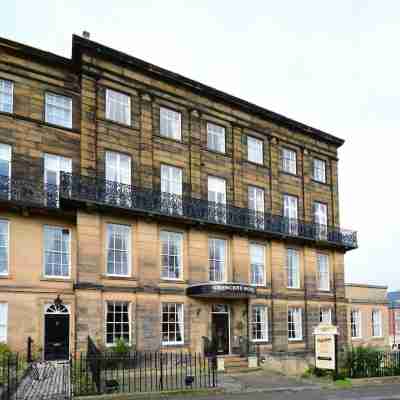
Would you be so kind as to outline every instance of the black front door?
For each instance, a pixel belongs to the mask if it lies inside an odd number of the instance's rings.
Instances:
[[[229,317],[227,313],[212,313],[212,340],[214,347],[216,350],[217,354],[229,354]]]
[[[45,337],[44,356],[45,360],[61,360],[69,358],[69,314],[45,314]]]

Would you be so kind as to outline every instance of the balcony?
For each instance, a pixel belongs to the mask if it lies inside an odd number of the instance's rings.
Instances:
[[[191,197],[183,197],[109,181],[99,178],[62,173],[60,187],[53,196],[51,205],[57,204],[59,195],[61,207],[81,207],[91,204],[111,210],[123,210],[137,214],[151,215],[153,217],[166,217],[191,224],[206,224],[213,227],[259,235],[264,234],[267,238],[288,239],[309,243],[313,242],[321,245],[349,250],[357,248],[357,232],[345,230],[335,227],[315,224],[298,220],[292,220],[281,216],[268,213],[258,213],[246,208],[242,208],[227,204],[219,204]]]

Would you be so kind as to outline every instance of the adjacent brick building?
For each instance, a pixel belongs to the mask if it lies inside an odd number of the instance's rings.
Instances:
[[[388,305],[387,286],[368,285],[360,284],[345,284],[346,296],[349,302],[348,315],[348,335],[350,344],[354,346],[372,346],[381,348],[385,348],[389,346],[389,312]]]
[[[400,350],[400,291],[394,291],[388,293],[389,309],[389,337],[390,343],[392,347]]]
[[[313,353],[313,329],[321,319],[339,324],[340,344],[347,343],[348,337],[343,254],[357,246],[356,233],[340,229],[338,194],[338,148],[344,143],[341,139],[194,81],[83,38],[74,35],[71,60],[4,39],[0,39],[0,218],[0,333],[13,349],[21,349],[30,335],[46,358],[63,358],[69,352],[85,350],[88,335],[101,346],[112,345],[120,337],[139,349],[187,350],[203,352],[207,337],[220,354],[236,353],[247,338],[259,344],[261,352],[269,356],[293,354],[303,357]]]

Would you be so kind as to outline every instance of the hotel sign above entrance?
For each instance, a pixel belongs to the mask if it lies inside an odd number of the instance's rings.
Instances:
[[[256,288],[252,286],[246,284],[238,283],[205,283],[191,286],[187,288],[187,296],[198,297],[221,298],[245,298],[254,297],[256,294]]]

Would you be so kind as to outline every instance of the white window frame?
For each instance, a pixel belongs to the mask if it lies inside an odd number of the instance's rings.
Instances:
[[[114,315],[115,313],[115,303],[126,304],[128,305],[128,319],[129,337],[129,341],[126,345],[131,345],[132,337],[132,327],[131,306],[131,302],[127,301],[119,300],[108,300],[106,301],[105,302],[105,321],[104,325],[105,331],[105,336],[104,340],[106,347],[112,347],[116,345],[117,341],[117,340],[113,341],[113,343],[108,343],[107,340],[107,327],[110,323],[111,324],[115,325],[116,321],[109,323],[107,320],[108,308],[109,302],[110,304],[114,304]],[[113,339],[115,339],[115,330],[113,330]],[[122,325],[124,322],[116,322],[118,323]]]
[[[208,191],[209,213],[213,220],[217,222],[226,223],[226,179],[208,175]]]
[[[284,172],[292,174],[297,175],[297,153],[295,150],[285,147],[283,147],[281,151],[282,163],[281,165]]]
[[[250,322],[251,342],[268,342],[269,338],[268,331],[268,307],[265,305],[256,304],[251,306],[251,318]],[[261,332],[263,337],[259,338],[254,337],[253,327],[259,325],[260,325],[261,329],[255,329]],[[260,312],[260,322],[254,317],[257,317],[256,312]]]
[[[183,274],[183,233],[179,232],[164,230],[160,230],[160,248],[161,258],[160,262],[161,266],[161,279],[166,280],[174,281],[178,280],[182,280]],[[170,277],[171,269],[170,265],[163,265],[163,256],[167,256],[169,261],[171,257],[178,257],[179,261],[178,269],[179,267],[179,273],[177,277],[171,275]],[[170,243],[171,239],[173,240],[177,239],[180,243],[177,245],[179,252],[177,255],[170,255]],[[167,253],[163,254],[163,248],[164,250],[163,244],[164,240],[167,240]],[[167,271],[167,275],[163,275],[165,271]],[[172,269],[175,271],[175,268]]]
[[[1,328],[4,328],[4,338],[3,336],[2,338],[0,333],[0,341],[2,343],[7,343],[8,339],[8,302],[0,302],[0,307],[4,307],[4,322],[3,320],[2,322],[0,318],[0,332],[1,333]],[[2,315],[1,311],[0,314],[1,315]]]
[[[329,255],[324,253],[317,253],[317,280],[318,290],[321,291],[330,291],[330,270]]]
[[[0,79],[0,112],[9,113],[7,114],[12,114],[14,111],[13,106],[14,108],[14,82],[10,80],[6,79]],[[4,89],[1,88],[7,84],[7,83],[11,84],[11,93],[6,93],[8,92]],[[11,102],[9,103],[3,100],[7,97],[11,98]],[[9,105],[10,109],[11,110],[7,110],[6,111],[5,106]]]
[[[2,143],[0,143],[0,148],[4,149],[4,155],[5,154],[7,154],[7,156],[1,159],[3,160],[7,162],[8,162],[9,166],[8,167],[8,172],[7,176],[10,180],[11,179],[12,153],[12,148],[10,145]],[[1,151],[0,150],[0,157],[3,152]]]
[[[209,277],[209,282],[216,283],[226,282],[227,268],[227,241],[224,239],[212,237],[208,239],[208,253],[209,269],[208,273]],[[223,243],[223,258],[218,259],[216,258],[211,258],[211,253],[212,247],[216,248],[217,243]],[[220,273],[221,279],[215,280],[217,274],[215,266],[217,265],[217,263],[223,267],[222,271]],[[214,250],[214,256],[215,254],[215,248]],[[212,267],[212,263],[216,263],[213,265]],[[213,277],[214,279],[210,279]],[[211,275],[214,274],[214,276]]]
[[[71,229],[63,227],[51,225],[44,225],[43,230],[43,277],[51,279],[60,279],[67,280],[71,278],[71,248],[72,236]],[[68,274],[66,275],[50,275],[46,273],[46,254],[47,250],[46,241],[46,230],[55,230],[68,231]],[[56,252],[52,249],[52,253],[58,253],[62,255],[64,252]]]
[[[132,266],[132,245],[131,247],[132,239],[132,231],[131,226],[122,224],[114,223],[106,223],[106,246],[105,253],[105,272],[106,276],[117,277],[123,278],[131,276]],[[127,252],[127,274],[109,273],[108,268],[108,261],[109,243],[110,233],[111,235],[110,229],[114,227],[118,229],[123,229],[127,235],[127,249],[122,252]],[[114,261],[114,272],[115,270],[115,259]],[[120,249],[116,249],[120,252],[123,251]]]
[[[322,183],[326,183],[326,161],[318,158],[314,158],[313,161],[313,179],[318,182]]]
[[[131,96],[125,93],[112,89],[106,88],[106,106],[105,115],[107,120],[127,126],[131,126]],[[118,118],[114,118],[111,114],[111,102],[115,103],[114,104],[114,108],[117,105],[125,108],[124,113],[127,113],[127,121],[119,120]],[[125,104],[121,99],[128,100]]]
[[[249,185],[248,188],[248,205],[250,212],[250,220],[253,226],[260,229],[264,229],[265,215],[265,190],[255,186]]]
[[[382,317],[382,311],[378,309],[373,309],[371,313],[372,331],[372,337],[379,338],[383,336]],[[376,315],[379,316],[377,320],[375,319]]]
[[[181,125],[181,112],[162,106],[160,108],[160,136],[166,137],[172,139],[180,141],[182,140],[181,133],[182,130]]]
[[[4,272],[0,272],[0,276],[7,276],[9,275],[10,255],[10,248],[9,250],[10,242],[10,223],[8,220],[4,219],[0,219],[0,224],[6,224],[6,242],[5,246],[3,246],[6,250],[7,254],[6,261],[6,271]]]
[[[226,150],[226,144],[225,146],[226,138],[226,129],[224,126],[209,122],[207,122],[207,148],[210,150],[225,154]]]
[[[105,160],[105,172],[106,180],[109,181],[119,183],[126,185],[131,185],[131,157],[128,155],[123,153],[112,151],[106,151]],[[128,163],[128,168],[125,172],[121,165],[123,165],[122,158],[124,158]],[[111,179],[112,171],[114,168],[116,177],[115,179]],[[115,166],[111,165],[112,156],[115,157]]]
[[[361,310],[357,309],[353,309],[352,308],[350,318],[351,316],[351,325],[350,323],[351,329],[351,338],[354,339],[361,339],[362,337],[362,317]],[[353,335],[353,327],[356,334],[358,333],[358,335]]]
[[[65,128],[72,129],[72,118],[73,112],[72,103],[72,99],[71,97],[50,92],[45,92],[45,122],[54,125],[59,126]],[[69,110],[69,115],[68,120],[62,122],[55,120],[58,119],[51,116],[50,109],[52,107],[56,109]],[[52,96],[55,99],[62,99],[67,100],[68,105],[68,109],[56,104],[50,102]],[[52,115],[56,115],[54,112],[54,110]]]
[[[247,138],[247,160],[254,163],[262,165],[264,164],[264,144],[262,140],[253,136],[248,135]]]
[[[332,308],[328,307],[321,307],[320,310],[320,323],[332,324]]]
[[[73,159],[53,154],[45,153],[44,156],[44,180],[46,193],[50,193],[55,192],[55,198],[56,206],[59,207],[59,191],[61,172],[72,174],[72,160]],[[48,180],[49,173],[55,173],[55,177],[56,183],[51,185],[53,187],[47,186],[50,185]],[[56,165],[54,169],[50,168],[52,162]],[[45,197],[46,204],[48,204],[49,198]]]
[[[300,275],[301,268],[300,267],[300,254],[298,250],[292,248],[288,248],[287,251],[287,288],[294,289],[300,289],[301,284]]]
[[[250,263],[250,279],[251,285],[256,286],[265,286],[266,282],[265,253],[265,246],[257,243],[250,243],[249,249]],[[262,272],[261,277],[262,275],[262,281],[257,283],[254,278],[259,274],[254,270],[259,268]],[[256,249],[261,249],[262,255],[260,260],[255,253]]]
[[[288,194],[284,194],[283,199],[283,210],[284,218],[286,218],[287,228],[288,233],[294,235],[298,235],[299,228],[298,219],[298,197],[293,195]]]
[[[288,341],[299,341],[303,340],[303,328],[302,323],[303,315],[302,308],[298,307],[289,307],[288,310]],[[294,332],[294,336],[291,337],[290,332]],[[293,325],[293,329],[290,329],[290,325]]]
[[[314,220],[316,231],[316,235],[318,239],[326,239],[328,234],[328,208],[327,204],[319,201],[315,201],[314,204]]]
[[[161,186],[161,193],[165,200],[167,207],[165,207],[165,203],[162,203],[163,210],[168,212],[172,214],[175,213],[182,214],[183,210],[183,201],[182,197],[183,185],[183,172],[182,168],[181,168],[166,164],[161,164],[160,176]]]
[[[161,342],[163,346],[183,345],[185,340],[184,338],[185,334],[184,306],[184,303],[162,302],[161,305],[160,327],[161,335]],[[175,306],[176,321],[178,321],[178,324],[181,324],[181,341],[175,340],[175,341],[163,340],[163,324],[167,324],[168,326],[173,325],[177,325],[177,322],[163,322],[163,318],[164,310],[163,312],[164,305],[170,306],[173,305]],[[168,336],[171,331],[168,328]],[[179,305],[180,311],[177,310]],[[175,333],[175,338],[176,340],[176,330]],[[169,309],[168,310],[168,314],[170,314]]]

